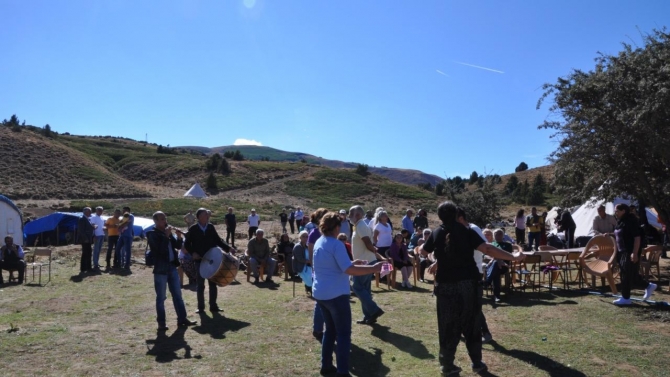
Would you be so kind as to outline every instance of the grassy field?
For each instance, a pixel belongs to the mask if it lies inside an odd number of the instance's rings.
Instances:
[[[293,297],[293,284],[277,277],[278,287],[248,284],[241,272],[237,279],[242,283],[219,289],[219,304],[226,311],[221,315],[206,314],[200,318],[193,313],[196,305],[195,292],[185,289],[183,293],[190,318],[198,320],[200,324],[186,330],[175,328],[176,318],[169,298],[166,302],[170,331],[163,335],[156,333],[153,284],[150,270],[134,264],[131,275],[105,274],[85,277],[82,281],[70,278],[77,273],[77,249],[59,249],[59,259],[54,263],[52,281],[45,286],[3,286],[0,290],[0,368],[4,375],[97,376],[117,375],[140,376],[318,376],[320,346],[311,336],[311,314],[314,302],[305,296],[299,283]],[[495,342],[484,346],[484,360],[489,366],[491,376],[665,376],[670,366],[666,351],[670,346],[670,313],[642,304],[626,309],[611,306],[611,299],[593,295],[536,293],[525,292],[503,297],[503,303],[493,308],[488,300],[484,308]],[[413,291],[387,290],[385,286],[373,289],[375,299],[387,312],[374,327],[353,325],[352,337],[351,372],[357,376],[435,376],[439,374],[437,332],[434,304],[429,285],[420,283]],[[457,352],[457,363],[470,375],[468,358],[462,342]],[[352,297],[353,318],[362,317],[358,300]],[[668,296],[663,292],[655,297],[666,300]]]

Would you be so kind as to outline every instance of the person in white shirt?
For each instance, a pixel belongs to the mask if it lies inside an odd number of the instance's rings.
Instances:
[[[90,223],[94,226],[94,237],[93,260],[93,267],[95,271],[100,271],[99,258],[100,254],[104,241],[105,234],[104,233],[104,221],[102,217],[103,211],[103,207],[99,206],[95,208],[95,214],[89,218]]]
[[[599,215],[595,217],[593,221],[593,230],[595,235],[608,234],[612,234],[617,226],[617,221],[615,217],[606,213],[605,205],[600,205],[597,210]]]
[[[19,284],[23,283],[26,266],[24,259],[24,252],[21,246],[13,243],[13,236],[9,235],[4,238],[5,245],[0,248],[0,270],[14,271],[15,269],[18,273],[18,282]],[[4,284],[1,272],[0,274],[0,285]]]
[[[248,221],[247,222],[249,226],[248,232],[249,240],[250,240],[255,237],[255,233],[261,223],[259,215],[257,215],[255,209],[251,208],[251,213],[248,217]]]
[[[515,227],[516,243],[520,245],[525,244],[526,220],[524,213],[525,213],[524,209],[519,209],[515,218]]]
[[[377,260],[386,261],[386,258],[378,253],[372,242],[372,232],[364,220],[365,212],[361,206],[352,206],[349,211],[349,217],[354,225],[354,231],[351,238],[352,252],[354,260],[361,260],[368,261],[369,264],[374,264]],[[353,276],[353,284],[352,288],[361,303],[364,319],[356,321],[359,324],[366,324],[370,325],[376,322],[379,317],[385,313],[373,300],[371,292],[371,283],[373,274],[360,276]]]
[[[294,212],[295,223],[298,229],[303,225],[304,212],[301,209],[301,207],[297,207],[295,213]]]
[[[388,222],[388,215],[385,211],[381,211],[377,214],[375,227],[373,229],[373,242],[377,249],[380,254],[385,256],[386,251],[389,249],[393,241],[393,232],[392,228]]]

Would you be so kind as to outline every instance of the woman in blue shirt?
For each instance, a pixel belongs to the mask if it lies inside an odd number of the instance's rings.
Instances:
[[[349,376],[349,356],[351,344],[351,317],[349,275],[356,276],[373,274],[381,271],[382,263],[367,265],[367,261],[356,260],[352,262],[349,258],[343,243],[337,239],[340,229],[340,219],[337,213],[328,213],[321,220],[319,227],[322,235],[316,242],[314,247],[313,266],[314,271],[313,288],[313,295],[322,311],[325,322],[325,330],[322,340],[321,374],[325,375],[336,372],[338,376]],[[338,344],[335,350],[337,357],[337,367],[334,366],[332,355],[336,339]]]

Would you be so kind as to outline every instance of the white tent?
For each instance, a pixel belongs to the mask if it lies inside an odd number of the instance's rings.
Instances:
[[[614,209],[616,205],[622,203],[630,205],[631,203],[635,205],[638,204],[631,200],[619,197],[610,202],[605,203],[604,200],[593,202],[592,200],[584,204],[571,213],[577,227],[575,233],[575,237],[586,236],[594,236],[593,227],[593,221],[598,214],[597,209],[600,205],[604,204],[606,209],[606,213],[612,215],[614,214]],[[649,224],[659,229],[662,227],[658,222],[656,213],[652,209],[647,207],[646,210]]]
[[[185,197],[206,198],[208,196],[206,194],[199,184],[197,182],[184,194],[184,198]]]
[[[5,236],[10,235],[12,236],[16,245],[23,245],[23,223],[22,214],[16,205],[8,198],[0,194],[0,246],[4,244],[4,240]]]

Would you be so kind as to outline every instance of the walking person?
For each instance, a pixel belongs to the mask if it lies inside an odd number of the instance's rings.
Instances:
[[[248,217],[248,221],[247,222],[249,227],[248,232],[249,240],[251,240],[254,236],[255,238],[255,233],[258,228],[259,227],[261,222],[260,217],[261,216],[257,215],[255,209],[251,208],[251,213]]]
[[[207,209],[201,208],[196,211],[197,223],[192,226],[188,231],[184,244],[185,251],[191,255],[196,265],[197,276],[196,283],[197,301],[198,305],[196,313],[204,314],[205,308],[204,292],[206,279],[200,275],[200,265],[203,255],[212,248],[217,246],[228,252],[236,253],[236,249],[222,241],[215,228],[209,221],[210,216]],[[217,285],[211,281],[207,280],[209,288],[209,308],[211,312],[219,312],[223,311],[217,304]]]
[[[282,208],[282,212],[279,214],[281,226],[282,226],[282,233],[287,233],[287,229],[286,227],[288,220],[288,215],[287,215],[285,210],[283,209]]]
[[[90,223],[91,212],[91,208],[86,206],[83,210],[83,215],[78,219],[77,226],[77,242],[81,244],[82,252],[80,263],[80,275],[84,274],[92,269],[92,244],[94,240],[94,235],[95,227]]]
[[[368,260],[357,260],[353,262],[349,259],[344,244],[336,238],[340,232],[341,220],[338,213],[329,213],[322,217],[319,227],[322,236],[318,239],[314,248],[314,277],[313,294],[323,314],[325,322],[325,329],[322,340],[321,364],[320,375],[327,375],[337,373],[338,376],[349,376],[349,357],[351,350],[351,314],[349,280],[349,276],[369,276],[381,270],[382,262],[372,266],[368,266]],[[336,354],[337,367],[333,362],[333,350]]]
[[[158,331],[164,331],[168,330],[166,323],[166,315],[164,303],[166,299],[166,288],[169,289],[177,317],[177,325],[181,327],[196,325],[196,321],[188,320],[184,302],[182,296],[180,282],[177,269],[179,262],[178,254],[177,250],[181,249],[183,242],[183,235],[181,231],[175,229],[177,236],[172,234],[173,227],[168,226],[166,215],[162,212],[158,211],[153,214],[153,219],[155,226],[154,230],[147,232],[147,241],[154,258],[153,276],[154,274],[154,287],[156,294],[156,318],[158,325]]]
[[[112,255],[114,255],[114,259],[113,264],[114,268],[118,267],[120,263],[117,257],[117,245],[119,237],[119,232],[118,225],[120,221],[121,212],[119,209],[115,209],[112,216],[108,218],[105,222],[104,227],[107,232],[107,239],[108,243],[106,257],[106,266],[105,271],[109,272],[112,265],[110,264]],[[111,253],[114,249],[114,254]]]
[[[531,211],[531,215],[527,216],[526,222],[526,226],[528,230],[528,242],[530,247],[535,251],[539,250],[541,234],[544,223],[544,218],[537,213],[537,208],[532,206]]]
[[[482,330],[480,324],[481,303],[479,297],[479,289],[480,273],[475,263],[473,252],[476,249],[496,259],[515,260],[523,260],[525,256],[521,254],[514,256],[485,242],[475,231],[466,227],[457,221],[457,207],[453,202],[447,201],[440,204],[438,208],[438,216],[442,223],[431,234],[424,244],[419,247],[419,251],[426,256],[433,252],[437,260],[430,268],[436,270],[435,295],[437,299],[437,306],[439,341],[439,360],[443,376],[454,376],[459,374],[462,369],[454,364],[456,350],[462,334],[463,335],[471,362],[472,371],[478,373],[487,370],[487,366],[482,362]]]
[[[92,257],[93,268],[95,272],[100,272],[100,268],[99,261],[100,254],[104,241],[105,234],[104,233],[104,221],[102,218],[103,211],[103,207],[99,206],[95,208],[95,215],[90,216],[90,221],[94,228],[93,259]]]
[[[226,243],[230,244],[233,247],[235,247],[235,240],[236,222],[236,218],[233,212],[233,207],[228,207],[227,211],[228,211],[224,218],[225,223],[226,227]]]
[[[361,206],[352,206],[349,211],[349,217],[354,224],[354,231],[351,238],[352,252],[354,260],[358,260],[365,261],[369,264],[375,264],[379,261],[387,261],[385,257],[379,254],[372,242],[372,232],[363,219],[366,213]],[[360,301],[364,317],[356,323],[370,325],[376,323],[379,317],[385,313],[374,301],[372,297],[371,286],[371,282],[374,274],[354,275],[352,289]]]
[[[302,230],[300,228],[302,225],[303,227],[303,219],[305,216],[300,206],[298,206],[294,214],[295,221],[298,231]]]
[[[618,221],[614,233],[617,245],[617,258],[619,262],[621,281],[621,297],[613,301],[613,304],[621,306],[632,304],[630,297],[631,287],[636,277],[636,273],[639,268],[639,256],[641,249],[641,234],[638,219],[630,210],[628,205],[621,203],[615,206],[615,215]],[[657,288],[656,284],[643,281],[646,287],[643,300],[649,299]]]

